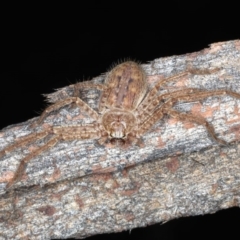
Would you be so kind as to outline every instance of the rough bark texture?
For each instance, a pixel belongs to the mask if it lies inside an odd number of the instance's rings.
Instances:
[[[17,149],[3,157],[0,161],[0,207],[0,239],[43,239],[76,237],[80,238],[101,233],[116,232],[156,223],[165,222],[178,217],[211,213],[240,204],[240,144],[238,143],[240,131],[240,100],[225,96],[223,97],[212,97],[200,102],[179,104],[175,107],[180,111],[188,111],[204,117],[212,123],[218,136],[231,143],[227,146],[220,146],[209,138],[205,128],[188,122],[180,122],[170,118],[165,118],[155,125],[143,138],[144,145],[140,146],[133,146],[126,150],[115,148],[111,146],[100,146],[95,140],[62,142],[50,150],[31,160],[21,181],[14,185],[11,190],[6,191],[6,184],[12,177],[15,170],[23,156],[43,144],[45,140]],[[240,93],[240,40],[213,44],[208,48],[196,53],[157,59],[143,66],[147,73],[150,86],[164,78],[184,71],[188,68],[201,69],[212,69],[219,68],[219,70],[210,75],[190,75],[180,79],[176,82],[167,84],[166,89],[171,90],[180,88],[193,87],[204,89],[229,89]],[[17,138],[35,131],[40,131],[50,125],[82,124],[93,122],[86,114],[79,109],[71,107],[66,107],[49,116],[43,125],[34,129],[29,126],[33,119],[26,122],[5,128],[0,133],[0,149],[10,144]],[[82,91],[83,99],[96,109],[100,93],[96,90]],[[72,94],[72,87],[68,86],[48,96],[49,102],[53,102]],[[94,82],[103,82],[105,75],[93,79]]]

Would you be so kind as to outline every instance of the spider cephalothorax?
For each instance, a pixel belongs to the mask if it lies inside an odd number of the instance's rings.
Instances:
[[[132,113],[128,111],[124,111],[120,109],[115,109],[107,112],[102,116],[102,123],[101,123],[107,133],[109,138],[114,138],[119,139],[117,138],[126,139],[128,135],[128,134],[134,131],[134,128],[137,128],[137,121],[135,117]]]
[[[104,84],[99,84],[91,82],[83,82],[73,85],[74,90],[73,95],[57,102],[46,109],[39,118],[36,123],[38,125],[42,123],[48,114],[60,108],[73,103],[87,113],[95,122],[84,126],[80,125],[74,126],[54,126],[47,130],[40,132],[30,134],[19,139],[13,144],[0,151],[0,157],[16,148],[45,137],[51,135],[50,140],[45,144],[22,159],[16,171],[12,180],[8,183],[8,187],[20,180],[26,165],[31,159],[57,144],[59,141],[92,139],[97,139],[101,145],[109,142],[118,147],[125,145],[133,144],[150,129],[158,121],[163,118],[164,115],[168,115],[182,121],[187,120],[204,126],[212,138],[220,144],[225,144],[225,141],[216,137],[213,127],[203,117],[193,115],[189,113],[182,113],[177,111],[172,107],[178,102],[198,101],[211,96],[227,95],[240,99],[240,94],[223,89],[210,91],[193,88],[187,88],[162,94],[159,94],[159,89],[167,82],[176,80],[180,77],[190,73],[187,71],[166,79],[159,81],[152,89],[148,89],[145,72],[139,64],[131,61],[127,61],[114,67],[106,76]],[[79,97],[79,90],[85,88],[94,88],[102,91],[97,112]]]

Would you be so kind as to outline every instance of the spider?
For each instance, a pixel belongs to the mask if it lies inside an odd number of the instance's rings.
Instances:
[[[211,137],[217,142],[221,144],[227,144],[224,140],[218,138],[215,134],[213,126],[202,117],[193,115],[189,113],[182,113],[177,111],[172,107],[179,102],[197,101],[211,96],[226,95],[240,99],[240,94],[227,90],[214,90],[210,91],[193,88],[182,89],[159,95],[158,92],[162,86],[167,82],[176,80],[185,75],[189,74],[189,70],[169,78],[164,79],[158,82],[152,89],[148,90],[148,86],[145,73],[141,66],[135,62],[131,61],[127,61],[120,64],[113,68],[106,76],[104,85],[90,82],[82,82],[74,85],[73,96],[68,97],[53,104],[46,108],[36,122],[37,126],[42,123],[48,114],[67,105],[74,104],[87,113],[96,122],[85,126],[53,126],[48,130],[30,134],[19,139],[14,143],[6,147],[0,151],[0,157],[14,149],[42,138],[52,135],[49,141],[22,159],[7,187],[11,187],[14,183],[18,182],[23,174],[26,165],[31,159],[57,144],[61,140],[65,141],[78,139],[82,140],[87,139],[97,139],[100,144],[104,144],[109,142],[119,147],[127,146],[130,144],[134,144],[158,121],[166,115],[176,118],[181,121],[185,120],[190,121],[205,127]],[[79,98],[79,90],[84,88],[94,88],[102,91],[97,112],[93,109],[85,102]]]

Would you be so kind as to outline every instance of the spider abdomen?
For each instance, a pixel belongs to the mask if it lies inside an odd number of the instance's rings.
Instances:
[[[100,102],[100,110],[104,106],[106,106],[111,109],[111,108],[115,108],[127,110],[131,110],[135,109],[142,100],[145,95],[147,90],[147,86],[146,77],[144,71],[140,65],[132,61],[128,61],[118,65],[114,68],[108,73],[106,78],[105,83],[108,86],[107,90],[103,91],[102,96]]]

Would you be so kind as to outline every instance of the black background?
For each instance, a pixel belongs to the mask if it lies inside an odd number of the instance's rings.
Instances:
[[[1,23],[1,66],[0,79],[1,83],[0,94],[0,129],[12,124],[19,123],[36,116],[46,107],[42,94],[52,92],[57,89],[78,81],[87,80],[107,71],[112,64],[125,59],[135,60],[145,63],[156,58],[198,51],[207,48],[209,44],[216,42],[240,39],[240,32],[238,14],[231,11],[237,7],[232,5],[220,12],[215,8],[210,9],[207,5],[192,6],[177,4],[169,4],[169,6],[152,6],[148,10],[144,7],[140,11],[137,5],[130,10],[128,5],[122,5],[123,9],[118,8],[120,4],[107,8],[100,7],[100,3],[91,2],[92,6],[73,6],[68,10],[64,5],[51,7],[47,6],[17,6],[6,8]],[[203,239],[226,239],[235,239],[240,223],[240,212],[238,208],[233,208],[210,215],[177,219],[162,225],[158,224],[117,234],[109,234],[90,237],[89,239]]]

